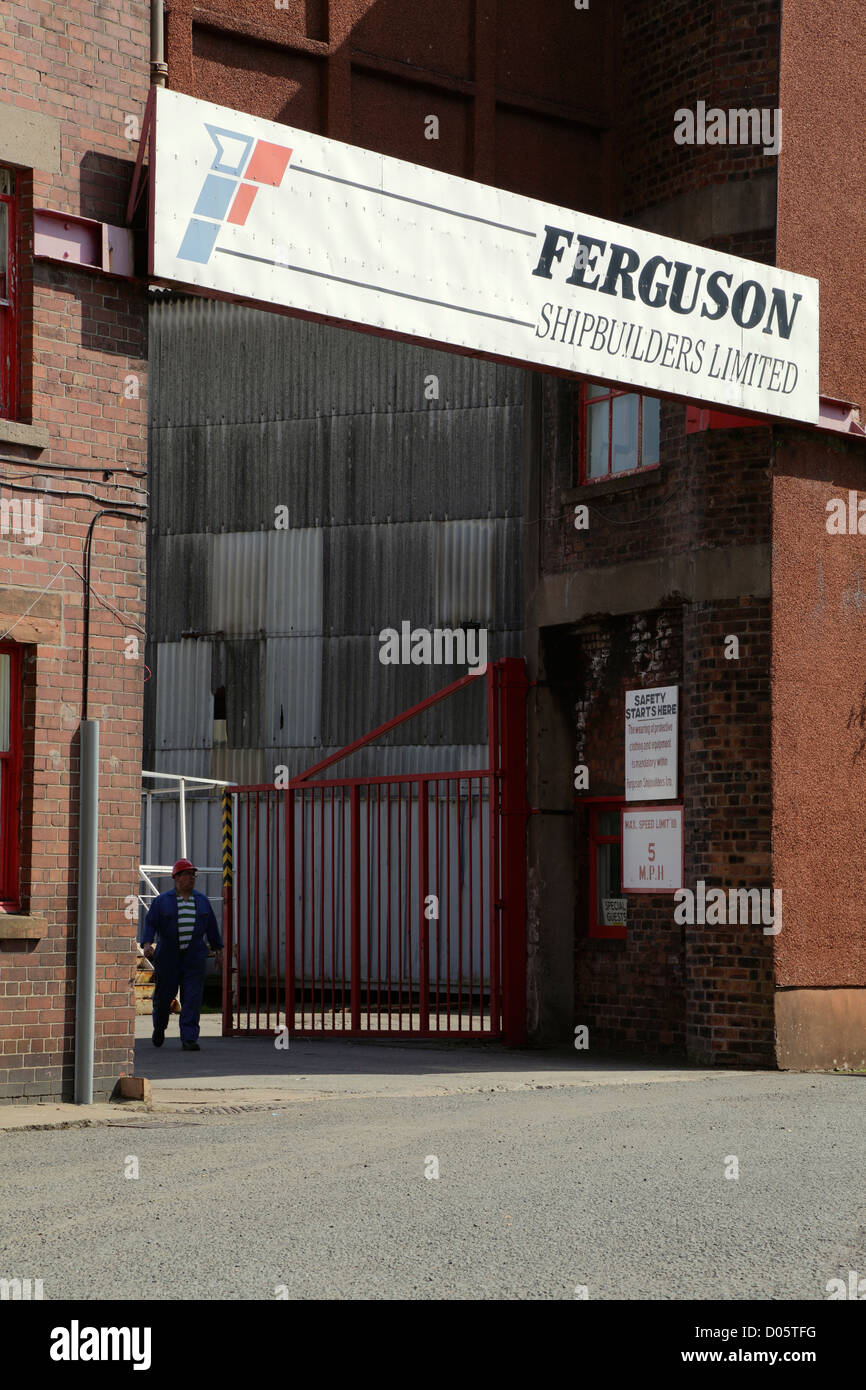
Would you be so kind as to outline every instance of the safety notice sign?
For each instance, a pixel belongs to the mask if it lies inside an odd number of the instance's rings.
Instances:
[[[627,801],[674,799],[677,795],[679,686],[626,691],[625,704],[625,797]]]

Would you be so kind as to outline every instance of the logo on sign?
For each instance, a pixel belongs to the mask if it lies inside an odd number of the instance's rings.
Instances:
[[[180,259],[207,265],[222,223],[244,226],[260,186],[279,187],[293,152],[290,148],[205,123],[205,127],[215,147],[214,158],[200,192],[177,255]]]

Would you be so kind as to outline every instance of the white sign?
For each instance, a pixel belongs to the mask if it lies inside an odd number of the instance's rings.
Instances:
[[[683,869],[683,807],[633,808],[622,811],[622,891],[628,893],[673,892],[682,887]]]
[[[678,738],[678,686],[626,691],[625,702],[625,797],[626,801],[671,799],[677,796]]]
[[[627,925],[627,898],[602,898],[603,926]]]
[[[530,199],[157,88],[151,195],[152,275],[206,291],[430,342],[715,405],[811,422],[818,420],[818,282],[811,278]]]

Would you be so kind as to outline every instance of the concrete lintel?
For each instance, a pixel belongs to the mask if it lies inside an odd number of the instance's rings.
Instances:
[[[18,107],[5,101],[0,104],[0,162],[45,173],[60,173],[60,121],[39,112]]]
[[[56,592],[46,592],[18,586],[0,586],[0,623],[3,631],[11,631],[14,627],[14,639],[18,642],[57,645],[62,642],[63,599],[61,594]]]
[[[0,915],[0,940],[9,939],[17,939],[38,940],[44,938],[47,934],[47,926],[44,917],[14,915],[5,913]]]
[[[777,173],[775,167],[752,174],[748,177],[693,189],[648,209],[629,219],[631,224],[647,231],[701,244],[732,235],[773,229],[776,225],[777,207]]]
[[[16,444],[39,449],[46,449],[51,441],[47,427],[30,425],[5,419],[0,419],[0,442]]]
[[[616,614],[649,611],[658,607],[674,593],[689,602],[733,601],[744,595],[768,597],[771,591],[771,551],[768,545],[749,546],[696,551],[596,570],[575,570],[543,576],[529,604],[528,626],[540,628],[574,622],[596,613]]]

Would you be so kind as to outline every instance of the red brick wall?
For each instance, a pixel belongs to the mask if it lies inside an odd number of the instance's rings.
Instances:
[[[866,417],[866,358],[861,350],[852,350],[852,343],[862,344],[862,307],[866,293],[866,267],[863,255],[863,231],[866,219],[866,8],[862,4],[840,5],[833,0],[785,0],[783,10],[781,100],[783,112],[783,140],[779,168],[779,265],[820,279],[820,339],[821,393],[858,403]]]
[[[866,987],[866,902],[862,886],[866,841],[863,807],[863,779],[866,760],[866,654],[863,637],[866,596],[863,581],[864,534],[829,534],[827,504],[833,499],[843,499],[847,512],[850,490],[863,501],[866,449],[864,440],[818,439],[803,432],[789,431],[777,452],[774,482],[773,569],[775,623],[773,657],[777,686],[773,715],[774,843],[777,875],[785,901],[785,925],[775,944],[779,986],[810,988]]]
[[[396,0],[310,0],[281,9],[252,0],[213,0],[205,12],[190,0],[169,0],[166,39],[169,87],[209,101],[451,173],[590,212],[612,212],[610,127],[617,65],[614,10],[601,4],[579,13],[569,4],[536,8],[527,35],[527,8],[517,0],[446,0],[430,8]],[[439,116],[439,140],[425,138],[425,116]]]
[[[744,602],[683,604],[653,612],[601,618],[580,625],[570,644],[576,684],[574,758],[590,768],[589,797],[624,795],[624,697],[627,690],[670,684],[680,686],[679,801],[685,806],[684,885],[694,891],[699,878],[710,888],[769,888],[774,885],[771,842],[769,600],[746,597]],[[763,933],[762,924],[677,924],[673,894],[629,895],[627,937],[621,941],[589,938],[589,805],[579,795],[575,826],[575,1019],[589,1026],[591,1049],[684,1055],[699,1063],[773,1065],[773,937]],[[737,661],[725,658],[725,637],[738,636],[741,650]]]
[[[7,605],[18,589],[48,592],[32,614],[57,613],[51,621],[24,619],[8,635],[25,643],[25,733],[21,879],[22,913],[45,919],[48,934],[40,941],[3,940],[0,919],[0,1101],[73,1098],[79,720],[82,716],[82,561],[87,526],[101,506],[137,509],[145,499],[146,439],[145,293],[142,286],[32,260],[32,205],[122,223],[137,141],[129,138],[124,118],[142,115],[149,79],[149,6],[136,0],[122,0],[110,8],[90,0],[73,0],[61,10],[44,0],[6,6],[4,40],[15,61],[4,74],[3,103],[48,114],[60,123],[61,172],[37,171],[23,180],[24,224],[21,250],[24,330],[23,419],[47,427],[51,441],[45,450],[0,440],[5,497],[10,481],[33,490],[44,501],[43,544],[29,547],[9,535],[0,537],[0,604]],[[120,1073],[132,1071],[134,924],[124,917],[124,899],[137,891],[143,663],[125,658],[125,638],[143,625],[145,524],[106,517],[97,523],[93,548],[89,717],[100,721],[100,840],[95,1067],[95,1099],[107,1099]],[[137,376],[139,396],[124,397],[124,382]],[[0,163],[4,160],[2,111],[0,107]],[[120,612],[120,620],[103,607],[100,598]]]
[[[601,940],[587,936],[590,905],[589,882],[589,806],[579,804],[575,818],[576,910],[575,953],[575,1019],[589,1027],[590,1049],[682,1054],[685,1047],[683,972],[683,928],[674,923],[672,896],[652,894],[629,898],[627,938],[620,940]],[[575,713],[576,735],[575,760],[590,767],[590,796],[624,795],[624,703],[626,690],[682,682],[681,609],[674,608],[651,613],[604,619],[581,625],[576,638],[576,666],[579,694]]]
[[[543,386],[541,567],[544,574],[598,572],[598,614],[571,628],[546,633],[547,678],[573,683],[574,763],[586,763],[590,771],[589,797],[624,795],[624,691],[669,683],[681,686],[679,799],[685,807],[684,885],[694,891],[697,880],[723,888],[774,887],[771,847],[770,599],[745,593],[728,603],[695,601],[674,592],[662,610],[605,616],[623,567],[682,555],[727,572],[727,551],[770,545],[772,444],[769,426],[685,433],[685,406],[662,402],[661,467],[642,476],[573,488],[576,415],[571,387],[548,378]],[[676,924],[672,895],[630,897],[628,936],[623,942],[588,938],[588,809],[583,806],[575,822],[575,1021],[589,1025],[591,1047],[689,1055],[691,1060],[772,1064],[773,939],[752,923],[728,927]],[[574,504],[589,506],[589,530],[574,529]],[[740,639],[739,659],[725,659],[725,638],[731,633]]]
[[[770,539],[770,481],[771,435],[769,425],[685,434],[685,404],[661,402],[661,467],[629,478],[574,487],[579,439],[577,391],[549,377],[544,380],[543,503],[540,564],[543,572],[593,569],[705,549],[762,544]],[[574,505],[588,505],[589,529],[574,528]]]
[[[685,809],[685,885],[693,890],[700,879],[710,888],[773,888],[771,748],[770,599],[745,595],[737,602],[687,604],[683,614],[684,679],[682,792]],[[773,935],[764,935],[762,924],[684,925],[687,1055],[695,1063],[774,1065],[773,1000]],[[725,638],[731,633],[739,638],[739,658],[725,658]]]
[[[688,191],[730,179],[743,179],[756,170],[775,167],[776,160],[756,147],[717,145],[677,145],[674,140],[674,112],[682,107],[694,110],[699,99],[709,108],[778,107],[780,0],[745,0],[733,5],[721,5],[710,0],[623,0],[621,89],[623,96],[619,128],[620,158],[618,162],[622,216],[627,222],[639,211]],[[735,254],[752,255],[750,251],[724,246]]]

